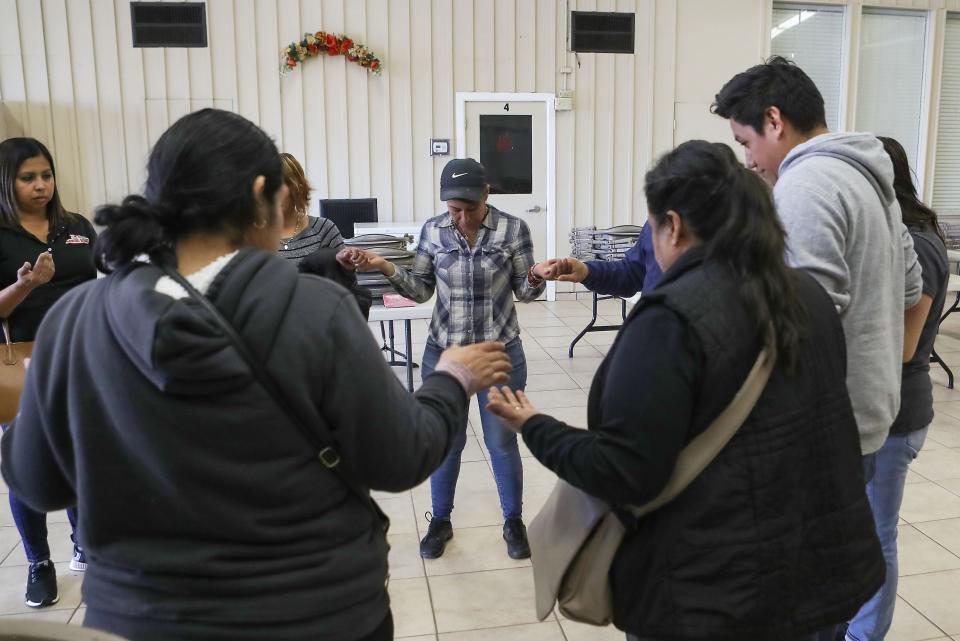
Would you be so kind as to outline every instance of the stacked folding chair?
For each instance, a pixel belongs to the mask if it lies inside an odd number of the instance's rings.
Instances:
[[[605,229],[598,229],[592,226],[588,227],[573,228],[570,233],[571,255],[580,260],[598,260],[613,261],[622,259],[627,252],[636,242],[642,227],[631,225],[621,225]]]
[[[596,226],[589,226],[587,227],[573,228],[570,233],[569,237],[571,248],[571,256],[581,261],[588,260],[595,260],[596,256],[593,245],[596,232]]]
[[[571,246],[571,255],[579,260],[591,260],[612,261],[621,260],[629,249],[634,246],[642,228],[634,225],[621,225],[605,229],[598,229],[592,226],[572,229],[569,237]],[[597,325],[598,313],[598,302],[619,297],[603,295],[592,292],[592,317],[586,326],[573,340],[569,347],[568,354],[572,359],[575,345],[586,333],[600,331],[611,331],[619,329],[620,325]],[[626,302],[621,298],[621,318],[626,319]]]
[[[960,250],[960,224],[944,222],[940,222],[939,225],[945,239],[945,243],[948,250]]]

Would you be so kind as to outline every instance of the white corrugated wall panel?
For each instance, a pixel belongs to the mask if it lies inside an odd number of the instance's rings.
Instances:
[[[348,125],[348,138],[350,147],[349,170],[350,196],[355,197],[369,197],[371,193],[371,147],[369,113],[370,106],[369,95],[370,77],[368,73],[351,67],[346,74],[346,96],[349,116]],[[367,15],[364,2],[352,0],[345,0],[345,33],[358,42],[367,43]],[[314,28],[308,25],[304,29],[309,30]]]
[[[99,203],[107,200],[104,172],[105,155],[102,143],[99,113],[100,103],[93,37],[93,28],[89,2],[72,2],[65,5],[69,37],[69,59],[73,81],[73,108],[76,131],[76,158],[80,179],[77,183],[79,203],[84,207],[89,203]]]
[[[71,65],[70,40],[64,0],[45,0],[41,3],[44,37],[50,41],[50,45],[44,47],[55,148],[54,156],[56,166],[65,173],[76,177],[57,186],[65,202],[77,204],[84,202],[84,188],[78,153],[77,126],[76,115],[78,111],[74,93],[75,85]]]
[[[303,104],[303,75],[299,73],[289,73],[280,79],[282,93],[281,110],[281,117],[284,139],[276,141],[280,150],[293,154],[302,164],[304,160],[305,133],[304,128],[305,118]],[[307,29],[301,26],[299,6],[298,0],[280,0],[278,15],[278,40],[281,47],[298,40]]]
[[[437,211],[438,205],[438,194],[434,190],[434,160],[429,154],[428,140],[432,137],[433,129],[434,94],[433,87],[433,64],[440,66],[445,62],[435,60],[432,50],[432,8],[430,0],[411,0],[410,45],[411,83],[411,138],[406,142],[412,154],[413,186],[412,218],[422,217],[425,212]]]
[[[948,14],[945,37],[940,99],[932,206],[942,215],[960,215],[960,14]]]
[[[94,0],[90,4],[91,37],[93,41],[93,52],[96,77],[95,89],[96,109],[99,124],[100,148],[102,155],[103,176],[105,193],[102,201],[120,201],[128,192],[127,146],[124,125],[124,113],[120,64],[116,51],[116,25],[112,0]],[[82,204],[86,207],[94,207],[100,203],[95,199]]]
[[[392,132],[392,115],[389,107],[391,82],[395,74],[391,67],[392,60],[387,56],[390,36],[388,25],[388,0],[367,0],[367,45],[384,60],[385,70],[381,76],[368,78],[369,98],[371,196],[378,198],[378,213],[380,220],[389,222],[395,220],[392,197],[393,187],[393,166],[391,150]]]
[[[282,149],[299,157],[315,190],[314,197],[377,197],[382,221],[422,221],[440,210],[437,179],[448,157],[429,157],[429,138],[455,138],[455,92],[510,91],[555,93],[561,86],[560,66],[573,67],[567,87],[575,91],[575,111],[556,113],[557,248],[563,253],[570,225],[642,222],[646,209],[637,201],[654,134],[649,108],[653,78],[648,36],[655,5],[675,0],[571,0],[572,8],[638,12],[636,55],[581,54],[578,61],[566,49],[566,3],[555,0],[239,0],[207,0],[208,49],[133,49],[129,0],[0,0],[0,95],[5,135],[31,134],[49,145],[57,161],[66,206],[90,214],[96,206],[142,189],[149,148],[177,117],[208,105],[234,111],[263,127]],[[310,31],[342,32],[381,55],[386,69],[378,78],[339,57],[314,59],[284,76],[279,76],[279,49]]]
[[[16,0],[0,0],[0,98],[4,110],[0,114],[0,121],[3,125],[5,137],[22,137],[26,118],[26,91],[23,72],[23,59],[20,47],[20,27]]]
[[[389,51],[386,55],[390,70],[389,103],[391,122],[390,152],[392,159],[392,183],[393,221],[414,221],[418,213],[414,211],[413,184],[413,157],[416,152],[412,146],[412,110],[411,77],[415,71],[411,66],[410,17],[410,0],[390,0],[388,21],[389,39]]]

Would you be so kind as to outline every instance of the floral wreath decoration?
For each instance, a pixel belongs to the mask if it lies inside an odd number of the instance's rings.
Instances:
[[[287,73],[309,58],[325,54],[331,56],[345,55],[349,61],[358,63],[374,75],[380,75],[382,71],[382,61],[364,45],[355,42],[342,34],[338,35],[321,31],[314,33],[305,33],[303,38],[298,42],[294,42],[281,50],[281,73]]]

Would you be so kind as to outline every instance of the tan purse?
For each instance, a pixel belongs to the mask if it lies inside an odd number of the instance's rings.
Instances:
[[[609,504],[559,479],[554,490],[541,510],[530,524],[528,532],[535,582],[537,617],[542,621],[552,612],[555,604],[567,619],[604,627],[612,621],[612,593],[608,573],[627,530]],[[738,430],[753,409],[767,383],[776,359],[776,353],[764,348],[731,402],[706,430],[694,438],[680,453],[669,481],[657,497],[640,507],[624,506],[637,519],[661,507],[676,497],[709,465]]]
[[[3,320],[2,323],[5,342],[2,364],[0,368],[0,423],[6,424],[12,421],[17,414],[21,395],[23,389],[26,370],[22,359],[31,357],[34,343],[30,342],[13,343],[11,339],[9,324],[7,320]]]

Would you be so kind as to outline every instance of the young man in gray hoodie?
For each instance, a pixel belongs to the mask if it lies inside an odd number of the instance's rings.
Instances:
[[[747,163],[773,185],[775,205],[787,233],[789,265],[809,272],[830,295],[842,319],[847,349],[847,384],[858,426],[865,471],[870,476],[872,456],[883,444],[899,409],[905,310],[918,303],[922,291],[921,270],[894,193],[892,163],[873,134],[828,132],[822,95],[809,77],[796,65],[778,56],[733,77],[717,95],[711,111],[729,120],[735,140],[744,147]],[[833,640],[836,630],[830,630],[815,638]]]
[[[829,132],[826,126],[823,98],[810,78],[797,66],[778,56],[733,77],[719,92],[712,111],[729,120],[735,140],[744,147],[747,164],[772,184],[777,209],[788,235],[788,263],[813,275],[831,296],[841,316],[846,336],[848,369],[847,382],[861,436],[862,454],[868,455],[880,449],[899,410],[904,312],[920,300],[922,282],[913,242],[903,223],[893,188],[893,167],[880,142],[871,134]]]

